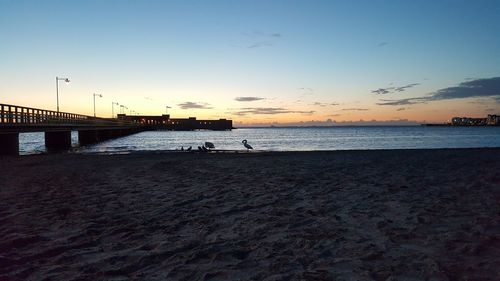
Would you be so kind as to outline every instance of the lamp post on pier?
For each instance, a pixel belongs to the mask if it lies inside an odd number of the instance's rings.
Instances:
[[[100,94],[93,93],[95,94],[93,94],[94,110],[94,117],[96,117],[96,111],[95,100],[96,96],[101,98],[104,97]]]
[[[61,78],[56,76],[56,90],[57,106],[57,112],[59,112],[59,106],[58,89],[58,84],[60,80],[61,82],[61,80],[66,82],[67,84],[71,82],[70,81],[69,78]]]
[[[120,106],[118,105],[120,104],[116,102],[112,102],[112,118],[114,118],[114,105]]]
[[[122,114],[126,114],[125,109],[127,109],[129,108],[123,105],[120,105],[120,113]]]

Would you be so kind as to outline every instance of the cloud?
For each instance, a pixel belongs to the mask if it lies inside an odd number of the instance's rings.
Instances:
[[[306,87],[302,87],[298,89],[308,92],[313,92],[315,91],[311,88]]]
[[[379,94],[381,95],[390,93],[390,90],[394,89],[392,88],[380,88],[376,90],[373,90],[370,92],[374,93]]]
[[[416,104],[434,101],[469,98],[483,98],[488,97],[492,98],[498,102],[500,101],[500,77],[494,77],[492,78],[480,79],[472,80],[460,83],[458,86],[444,88],[436,91],[427,96],[403,99],[395,100],[381,100],[382,102],[376,105],[388,105],[395,106]]]
[[[330,106],[335,106],[340,104],[338,103],[333,102],[331,103],[315,102],[312,104],[310,105],[323,107]]]
[[[460,83],[458,86],[445,88],[434,92],[430,98],[432,100],[437,100],[456,99],[461,98],[484,97],[500,97],[500,77],[495,77],[493,78],[472,80]]]
[[[341,110],[345,111],[367,111],[370,109],[362,108],[346,108]]]
[[[184,102],[177,105],[182,109],[212,109],[213,107],[206,103],[188,102]]]
[[[376,90],[372,90],[371,93],[373,93],[381,95],[398,92],[402,92],[406,90],[407,89],[420,85],[420,83],[413,83],[402,86],[394,87],[380,88]]]
[[[251,38],[252,43],[246,45],[246,48],[251,49],[263,47],[270,47],[274,45],[274,41],[282,37],[282,33],[273,33],[257,31],[252,31],[254,32],[244,32],[243,35],[247,37]]]
[[[325,107],[329,104],[325,103],[319,102],[315,102],[311,105],[316,106]]]
[[[395,111],[402,111],[406,110],[406,108],[399,108]]]
[[[400,92],[404,91],[409,88],[415,87],[416,86],[421,84],[419,83],[411,83],[413,84],[404,85],[406,86],[397,87],[394,89],[396,92]]]
[[[265,47],[269,47],[273,46],[273,44],[269,42],[257,42],[253,44],[246,47],[247,48],[251,49],[254,48]]]
[[[243,35],[250,37],[260,37],[277,38],[281,38],[282,36],[282,34],[280,33],[270,33],[258,31],[255,31],[251,32],[244,32]]]
[[[306,114],[312,114],[316,111],[309,111],[293,110],[277,107],[258,107],[254,108],[241,108],[237,111],[236,112],[232,112],[232,114],[236,115],[240,115],[240,116],[253,114],[260,115],[266,115],[287,114],[291,113]]]
[[[387,45],[390,43],[386,42],[381,42],[377,44],[378,47],[382,47]]]
[[[410,105],[422,103],[426,103],[427,102],[425,97],[423,98],[408,98],[404,99],[394,100],[381,99],[382,102],[378,103],[375,104],[379,105],[400,106],[403,105]]]
[[[258,97],[236,97],[235,99],[236,101],[245,102],[249,102],[254,101],[263,100],[266,98]]]
[[[307,87],[302,87],[298,89],[303,93],[299,96],[302,97],[309,95],[314,95],[314,89]]]

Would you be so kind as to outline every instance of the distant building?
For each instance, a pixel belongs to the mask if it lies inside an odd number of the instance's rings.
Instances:
[[[488,115],[487,118],[482,118],[460,117],[453,117],[451,121],[451,125],[456,126],[486,126],[491,125],[496,126],[500,125],[500,116],[498,115]]]
[[[487,120],[487,124],[490,125],[499,126],[500,124],[500,115],[488,115]]]
[[[170,114],[164,114],[160,116],[142,115],[134,115],[118,114],[118,119],[123,120],[132,121],[132,122],[146,125],[150,125],[159,129],[188,131],[193,130],[232,130],[232,120],[223,119],[215,120],[197,120],[196,117],[182,118],[170,118]]]

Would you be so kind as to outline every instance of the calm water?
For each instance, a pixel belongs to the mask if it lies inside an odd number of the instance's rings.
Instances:
[[[365,149],[396,149],[419,148],[462,148],[485,147],[500,147],[500,127],[425,127],[415,126],[413,127],[345,127],[323,128],[247,128],[230,131],[194,131],[190,132],[156,131],[145,132],[85,147],[78,147],[78,137],[75,131],[72,135],[72,141],[76,151],[84,153],[103,152],[122,152],[148,150],[173,150],[191,146],[195,148],[207,141],[213,142],[217,149],[244,149],[240,141],[245,139],[257,150],[282,151],[313,150],[342,150]],[[43,133],[26,133],[20,135],[20,154],[28,154],[45,152]]]

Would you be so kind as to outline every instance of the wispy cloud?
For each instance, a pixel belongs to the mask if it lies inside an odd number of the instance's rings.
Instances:
[[[325,103],[319,102],[315,102],[312,104],[310,105],[316,106],[325,107],[329,104]]]
[[[273,46],[273,43],[269,42],[257,42],[248,46],[247,47],[247,48],[252,49],[252,48],[267,47]]]
[[[335,106],[340,104],[338,103],[332,102],[332,103],[316,102],[315,102],[312,104],[310,105],[323,107],[330,106]]]
[[[406,86],[397,87],[393,90],[396,92],[400,92],[404,91],[409,88],[415,87],[416,86],[421,84],[419,83],[411,83],[413,84],[404,85]]]
[[[382,99],[380,100],[381,102],[375,104],[380,105],[398,106],[405,105],[410,105],[422,103],[426,103],[427,101],[425,97],[424,98],[420,98],[416,97],[418,98],[410,98],[394,100]]]
[[[263,37],[278,38],[282,37],[282,34],[280,33],[271,33],[259,31],[254,31],[252,32],[244,32],[243,35],[250,37]]]
[[[500,77],[494,77],[492,78],[480,79],[472,80],[460,83],[458,86],[444,88],[436,91],[427,96],[411,98],[391,100],[381,100],[382,102],[376,105],[386,105],[395,106],[416,104],[442,100],[470,98],[481,98],[490,97],[497,101],[500,101]]]
[[[188,102],[184,102],[177,105],[182,109],[214,109],[207,103],[206,103]]]
[[[402,111],[406,110],[406,108],[399,108],[395,111]]]
[[[341,110],[345,111],[367,111],[370,109],[362,108],[345,108]]]
[[[420,85],[420,83],[413,83],[409,84],[402,86],[393,87],[381,88],[374,90],[370,91],[373,93],[381,95],[390,94],[388,93],[402,92],[406,90],[407,89]]]
[[[273,46],[276,41],[282,37],[282,33],[272,32],[252,31],[254,32],[244,32],[241,34],[250,39],[251,43],[247,44],[242,47],[246,48],[251,49],[263,47],[269,47]]]
[[[236,101],[245,102],[249,102],[254,101],[263,100],[266,98],[260,97],[250,97],[246,96],[248,97],[236,97],[235,99]]]
[[[387,45],[390,43],[386,42],[381,42],[377,44],[378,47],[382,47]]]
[[[241,108],[237,111],[236,112],[232,112],[232,114],[236,115],[240,115],[240,116],[252,114],[253,115],[266,115],[287,114],[293,113],[300,114],[312,114],[316,111],[310,111],[292,110],[284,108],[278,107],[256,107],[254,108]]]
[[[297,88],[303,93],[299,96],[302,97],[311,95],[315,95],[313,94],[315,93],[313,88],[307,87],[300,87],[302,88]]]
[[[394,88],[392,87],[388,88],[380,88],[376,90],[372,90],[371,92],[377,94],[382,95],[390,93]]]

